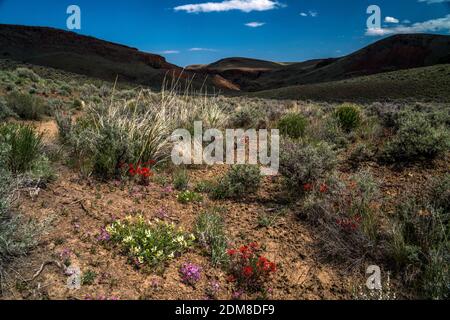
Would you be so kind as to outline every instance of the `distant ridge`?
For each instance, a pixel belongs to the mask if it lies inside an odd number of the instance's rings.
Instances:
[[[450,36],[444,35],[418,34],[402,34],[385,38],[351,54],[340,58],[318,59],[297,63],[282,64],[268,61],[242,58],[234,58],[224,59],[208,65],[196,66],[187,68],[206,74],[217,74],[230,81],[244,91],[257,91],[273,89],[296,85],[320,83],[345,79],[393,71],[450,63]]]
[[[192,74],[175,65],[168,63],[164,57],[154,54],[142,52],[137,49],[88,36],[81,35],[73,32],[46,27],[40,27],[0,24],[0,57],[42,66],[50,67],[101,79],[112,81],[118,76],[120,81],[126,81],[153,87],[160,87],[165,77],[175,77],[192,78]],[[193,83],[199,86],[203,85],[204,79],[195,76]],[[206,83],[212,85],[214,78]],[[226,80],[219,79],[226,85]]]

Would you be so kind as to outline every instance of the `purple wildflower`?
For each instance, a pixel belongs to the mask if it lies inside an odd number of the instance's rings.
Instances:
[[[232,293],[232,299],[235,300],[239,300],[242,296],[244,293],[244,291],[243,290],[239,290]]]
[[[181,277],[183,283],[194,286],[199,280],[200,280],[202,268],[194,264],[188,263],[183,265],[180,269],[180,273]]]
[[[60,254],[60,259],[63,261],[65,261],[69,259],[71,255],[71,250],[67,248],[66,248],[62,250]]]
[[[111,236],[106,230],[104,227],[102,227],[99,235],[97,238],[98,241],[105,241],[105,242],[110,240]]]
[[[168,210],[166,208],[162,207],[156,212],[156,215],[158,218],[163,220],[169,217]]]

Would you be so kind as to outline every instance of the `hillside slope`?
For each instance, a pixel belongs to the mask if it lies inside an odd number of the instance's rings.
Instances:
[[[142,52],[137,49],[87,36],[80,35],[76,33],[52,28],[11,25],[0,24],[0,58],[10,59],[31,64],[50,67],[101,79],[112,81],[118,76],[119,81],[131,82],[152,87],[160,87],[165,77],[172,77],[190,79],[195,75],[191,72],[187,72],[176,66],[167,62],[163,56]],[[213,78],[206,81],[206,85],[215,86],[213,82],[222,83],[225,87],[229,85],[226,80]],[[202,86],[206,78],[196,76],[193,81],[193,85]]]
[[[307,61],[302,63],[280,64],[258,60],[257,64],[250,59],[239,58],[225,59],[209,65],[198,67],[195,69],[204,73],[217,74],[237,85],[242,91],[257,91],[273,89],[296,85],[320,83],[346,79],[367,75],[399,70],[430,66],[441,64],[450,63],[450,36],[425,34],[405,34],[403,35],[395,35],[381,40],[351,54],[340,58],[320,59]],[[261,66],[273,66],[265,69]]]
[[[413,99],[423,101],[429,101],[450,102],[450,64],[396,71],[330,82],[286,87],[278,89],[262,91],[250,94],[261,98],[284,99],[298,99],[302,100],[307,99],[319,101],[358,101],[362,102],[373,101],[383,101],[399,99]]]

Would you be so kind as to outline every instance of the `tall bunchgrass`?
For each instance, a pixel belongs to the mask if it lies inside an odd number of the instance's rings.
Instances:
[[[203,121],[203,128],[221,128],[226,122],[227,118],[216,98],[198,94],[187,88],[180,93],[175,83],[170,90],[164,86],[160,93],[154,93],[148,90],[136,91],[135,96],[129,100],[129,95],[124,99],[116,98],[115,90],[112,90],[111,96],[98,103],[91,103],[87,105],[85,115],[77,120],[70,132],[68,142],[81,168],[81,165],[86,173],[92,173],[103,178],[109,178],[118,174],[122,163],[134,163],[150,161],[162,162],[170,156],[173,143],[171,137],[175,129],[186,129],[191,130],[194,126],[194,121]],[[63,132],[66,137],[67,132]]]
[[[40,157],[42,146],[42,135],[36,132],[32,126],[8,123],[0,125],[0,143],[1,143],[5,158],[5,164],[8,168],[8,169],[14,173],[23,173],[31,169],[36,160]]]

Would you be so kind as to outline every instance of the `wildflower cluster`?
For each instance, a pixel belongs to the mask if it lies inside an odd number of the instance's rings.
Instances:
[[[200,202],[203,200],[203,196],[195,192],[194,192],[187,190],[186,190],[177,195],[177,198],[179,202],[184,204],[192,202]]]
[[[200,280],[202,268],[197,265],[191,263],[187,263],[183,265],[182,265],[179,271],[181,276],[182,282],[188,285],[195,286],[196,283]]]
[[[227,253],[230,259],[229,268],[229,281],[235,282],[239,288],[255,292],[263,290],[271,274],[276,273],[276,265],[263,256],[261,254],[261,249],[257,243],[250,243],[252,244],[242,246],[238,249],[229,249]]]
[[[156,162],[152,160],[144,163],[139,162],[136,164],[127,164],[123,163],[120,165],[121,169],[128,168],[127,173],[132,177],[140,177],[141,181],[142,184],[147,185],[148,185],[148,181],[151,176],[153,176],[153,172],[151,168]]]
[[[174,258],[193,245],[195,238],[193,234],[185,232],[181,228],[177,228],[173,223],[169,223],[158,220],[154,223],[146,221],[141,215],[136,218],[127,217],[123,222],[119,221],[114,222],[106,228],[106,232],[110,235],[112,241],[121,245],[130,258],[139,266],[145,264],[152,266],[160,265],[166,261]]]

